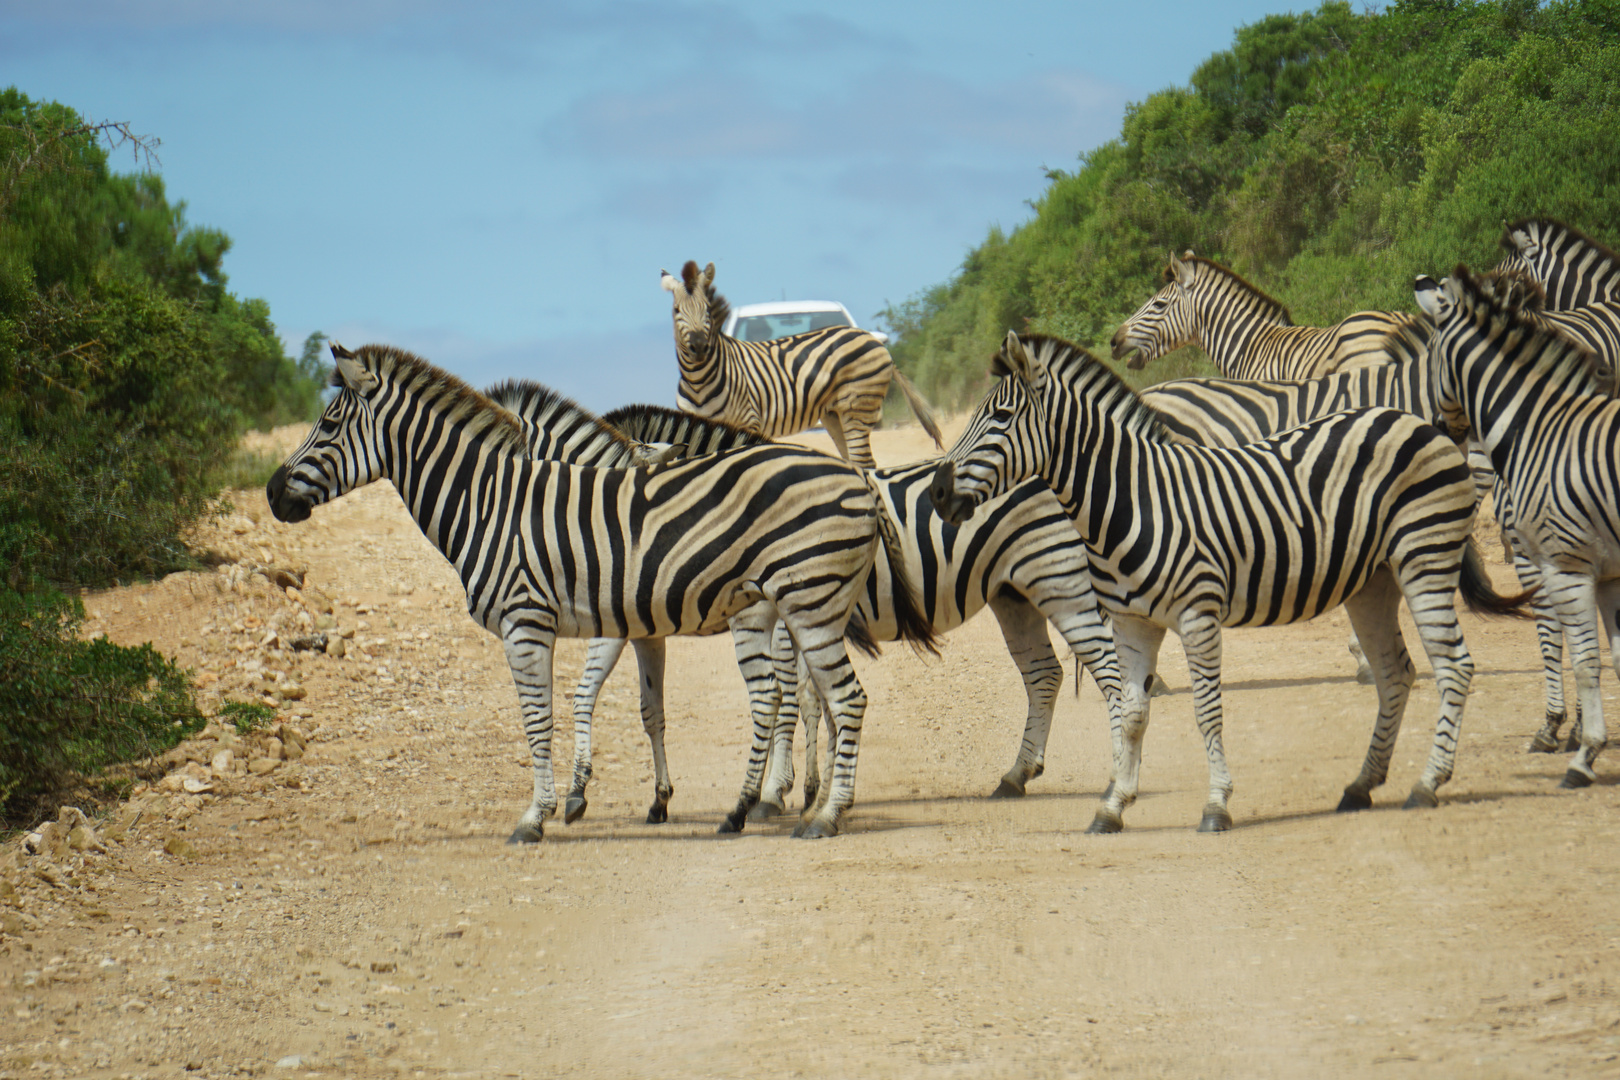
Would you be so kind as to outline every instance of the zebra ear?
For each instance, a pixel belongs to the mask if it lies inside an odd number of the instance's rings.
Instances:
[[[680,281],[661,268],[661,286],[664,290],[672,292],[676,291]]]
[[[366,393],[375,388],[380,382],[377,376],[360,365],[357,355],[333,342],[331,349],[338,374],[345,386],[359,393]]]
[[[1041,387],[1045,371],[1032,357],[1024,343],[1015,331],[1009,330],[1005,339],[1001,357],[1007,369],[1031,391],[1036,391]]]
[[[1437,322],[1443,319],[1450,306],[1444,294],[1441,284],[1427,274],[1417,277],[1414,286],[1414,295],[1418,307]]]
[[[1536,245],[1527,231],[1523,229],[1514,229],[1509,232],[1509,238],[1514,246],[1521,252],[1528,256],[1534,253],[1536,249]]]
[[[1194,256],[1190,249],[1182,259],[1172,256],[1171,265],[1174,272],[1176,282],[1183,288],[1189,288],[1193,285],[1194,267],[1190,261]]]
[[[703,283],[705,286],[712,284],[715,276],[715,266],[712,261],[706,265],[703,275]]]

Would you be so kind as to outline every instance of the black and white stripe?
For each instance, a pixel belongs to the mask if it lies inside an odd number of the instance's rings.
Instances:
[[[730,306],[713,288],[714,264],[699,271],[694,260],[685,263],[680,279],[662,271],[662,286],[672,294],[675,343],[680,370],[679,407],[701,417],[726,421],[768,438],[781,438],[823,424],[844,458],[867,469],[874,467],[869,433],[879,425],[884,398],[892,379],[901,389],[925,430],[940,445],[940,432],[932,414],[909,380],[895,368],[887,348],[872,333],[852,327],[829,327],[766,342],[743,342],[721,332]]]
[[[1110,635],[1091,590],[1085,550],[1068,517],[1042,481],[1028,483],[991,502],[960,528],[944,522],[934,511],[927,490],[933,464],[878,469],[871,475],[884,512],[897,528],[903,575],[895,576],[890,548],[881,549],[854,615],[876,641],[902,640],[912,586],[917,586],[924,616],[937,633],[952,630],[988,606],[995,614],[1025,685],[1028,710],[1019,753],[994,794],[1021,797],[1029,780],[1040,775],[1062,670],[1045,628],[1049,620],[1098,683],[1116,721],[1121,684]],[[635,404],[604,415],[600,420],[615,430],[602,436],[604,441],[625,437],[631,447],[651,444],[711,452],[760,443],[759,438],[729,425],[654,406]],[[792,664],[782,671],[778,649],[778,679],[784,690],[769,769],[759,806],[761,812],[782,812],[794,780],[792,758],[793,717],[803,708],[806,734],[806,806],[815,800],[820,770],[815,749],[819,699],[796,692],[800,681]],[[593,641],[586,671],[575,697],[576,748],[581,730],[587,731],[595,701],[623,643]],[[656,723],[648,722],[649,704],[643,700],[644,726],[653,742],[655,766],[664,759],[661,708]],[[511,406],[558,416],[558,408],[529,393],[510,397]]]
[[[1469,544],[1475,493],[1465,460],[1445,435],[1407,413],[1390,409],[1344,411],[1236,449],[1196,446],[1179,439],[1108,366],[1076,346],[1051,338],[1010,334],[996,360],[1007,375],[980,406],[935,476],[934,500],[946,517],[961,517],[981,502],[1032,476],[1045,477],[1086,541],[1099,601],[1110,614],[1125,682],[1140,687],[1152,675],[1165,630],[1177,631],[1188,655],[1194,688],[1194,707],[1209,759],[1210,789],[1201,830],[1228,828],[1231,784],[1221,743],[1220,644],[1222,626],[1274,625],[1302,621],[1344,604],[1373,667],[1379,700],[1378,719],[1361,773],[1346,789],[1340,809],[1368,807],[1372,789],[1383,783],[1414,675],[1396,615],[1404,595],[1434,669],[1441,706],[1430,760],[1407,805],[1435,805],[1437,788],[1450,777],[1472,666],[1452,604],[1460,579],[1465,599],[1494,611],[1513,611],[1515,603],[1492,594]],[[1112,832],[1135,795],[1146,704],[1117,741],[1114,782],[1092,828]]]
[[[1567,311],[1598,303],[1620,302],[1620,255],[1579,230],[1552,219],[1526,219],[1507,225],[1501,243],[1508,253],[1496,270],[1524,274],[1539,285],[1546,295],[1546,311]]]
[[[1353,365],[1384,361],[1383,341],[1390,332],[1415,321],[1411,315],[1373,311],[1356,312],[1333,327],[1295,327],[1286,308],[1226,267],[1187,252],[1180,259],[1173,256],[1165,271],[1165,286],[1123,323],[1112,337],[1112,354],[1115,361],[1129,357],[1128,366],[1135,370],[1172,351],[1193,343],[1201,345],[1223,377],[1239,379],[1298,380],[1326,375]]]
[[[338,392],[303,443],[270,479],[266,494],[279,521],[304,521],[315,506],[381,478],[392,480],[421,529],[457,569],[474,619],[503,640],[521,702],[534,779],[534,796],[511,839],[536,842],[557,803],[551,763],[553,645],[557,636],[638,638],[713,633],[747,620],[756,639],[767,641],[778,618],[785,622],[822,696],[838,718],[838,754],[825,804],[799,831],[808,836],[832,835],[850,803],[865,696],[845,651],[844,632],[879,541],[878,507],[864,475],[842,462],[797,447],[773,446],[638,469],[597,469],[534,459],[514,417],[442,370],[401,351],[372,346],[353,354],[334,347]]]
[[[1612,368],[1595,358],[1582,344],[1551,329],[1537,314],[1542,295],[1514,274],[1472,276],[1462,267],[1442,283],[1419,278],[1417,294],[1420,305],[1436,322],[1432,351],[1437,361],[1441,409],[1455,436],[1470,432],[1487,446],[1500,481],[1511,497],[1516,543],[1536,566],[1546,601],[1557,611],[1570,652],[1580,709],[1579,746],[1564,778],[1565,787],[1585,787],[1595,780],[1594,762],[1607,741],[1600,686],[1600,626],[1607,622],[1611,638],[1619,641],[1620,597],[1620,403],[1612,397]]]

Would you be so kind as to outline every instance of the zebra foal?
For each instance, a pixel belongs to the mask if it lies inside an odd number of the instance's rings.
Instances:
[[[557,801],[551,762],[553,646],[557,636],[638,638],[713,633],[745,620],[754,639],[768,638],[778,618],[784,622],[838,724],[838,755],[825,805],[795,833],[811,837],[834,835],[852,798],[865,695],[845,652],[844,631],[879,542],[878,507],[863,474],[840,461],[800,448],[774,446],[640,469],[596,469],[530,458],[526,436],[511,414],[428,362],[397,350],[371,345],[353,353],[334,346],[334,384],[339,390],[304,441],[271,478],[265,492],[278,521],[307,520],[314,507],[381,478],[391,480],[426,537],[448,558],[463,583],[471,617],[502,640],[517,688],[531,757],[534,793],[509,842],[538,842]],[[740,801],[757,800],[759,776],[751,774]]]
[[[1229,829],[1231,781],[1222,747],[1220,674],[1222,626],[1277,625],[1302,621],[1344,604],[1373,668],[1380,703],[1372,740],[1359,776],[1346,788],[1340,810],[1367,808],[1372,790],[1383,783],[1414,676],[1396,616],[1404,595],[1434,670],[1441,705],[1430,760],[1407,801],[1408,807],[1436,805],[1438,789],[1452,774],[1457,736],[1473,670],[1452,603],[1460,578],[1465,599],[1490,611],[1513,612],[1519,603],[1491,593],[1469,542],[1474,500],[1472,480],[1462,455],[1445,435],[1407,413],[1384,408],[1340,412],[1235,450],[1194,445],[1176,438],[1117,374],[1081,348],[1053,338],[1010,333],[996,361],[1003,374],[939,466],[932,487],[935,504],[948,519],[961,520],[982,501],[1031,476],[1044,477],[1086,540],[1099,600],[1111,616],[1126,685],[1146,686],[1166,630],[1178,632],[1189,658],[1196,716],[1209,760],[1210,787],[1200,831]],[[1091,830],[1116,832],[1137,791],[1141,741],[1147,722],[1146,705],[1116,740],[1114,780]]]
[[[852,327],[829,327],[766,342],[744,342],[721,332],[730,307],[714,288],[714,263],[699,271],[695,261],[686,262],[679,279],[661,270],[662,287],[672,294],[674,332],[680,377],[677,393],[679,407],[698,416],[726,421],[767,438],[780,438],[824,424],[842,457],[866,469],[876,467],[870,448],[870,432],[878,426],[890,379],[898,384],[921,425],[941,448],[941,432],[928,406],[904,374],[895,367],[887,349],[872,333]]]

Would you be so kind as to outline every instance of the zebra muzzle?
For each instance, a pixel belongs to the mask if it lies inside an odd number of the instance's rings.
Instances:
[[[960,525],[971,516],[975,508],[971,499],[957,493],[954,462],[942,459],[937,468],[929,488],[930,497],[937,513],[947,522],[953,525]]]
[[[302,522],[311,516],[312,509],[310,500],[290,492],[287,487],[287,471],[285,465],[278,467],[266,485],[266,497],[273,514],[278,521],[289,523]]]

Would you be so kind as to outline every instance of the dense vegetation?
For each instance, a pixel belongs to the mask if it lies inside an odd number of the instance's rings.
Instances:
[[[985,382],[985,362],[1009,327],[1056,333],[1106,354],[1107,337],[1158,287],[1168,254],[1189,248],[1229,264],[1286,304],[1300,324],[1331,324],[1358,309],[1412,309],[1410,283],[1416,274],[1495,264],[1504,221],[1535,215],[1557,217],[1611,244],[1620,239],[1620,3],[1615,0],[1406,0],[1381,12],[1360,14],[1338,1],[1304,14],[1271,16],[1237,31],[1232,49],[1214,55],[1195,71],[1188,86],[1170,88],[1128,108],[1119,138],[1081,156],[1079,169],[1050,172],[1033,219],[1008,234],[994,229],[951,280],[884,312],[897,361],[938,403],[960,405],[976,397]],[[1162,379],[1197,368],[1160,362],[1143,375]]]
[[[222,262],[232,243],[222,231],[188,224],[183,203],[169,203],[161,177],[149,171],[124,176],[109,169],[110,148],[130,149],[149,160],[155,143],[135,136],[122,124],[92,124],[61,104],[33,102],[14,88],[0,91],[0,762],[0,812],[15,808],[65,775],[173,742],[197,715],[183,674],[152,651],[78,641],[79,603],[54,590],[165,573],[189,563],[178,535],[216,495],[243,428],[310,418],[321,392],[319,356],[309,348],[300,362],[286,356],[264,300],[241,299],[229,292]]]

